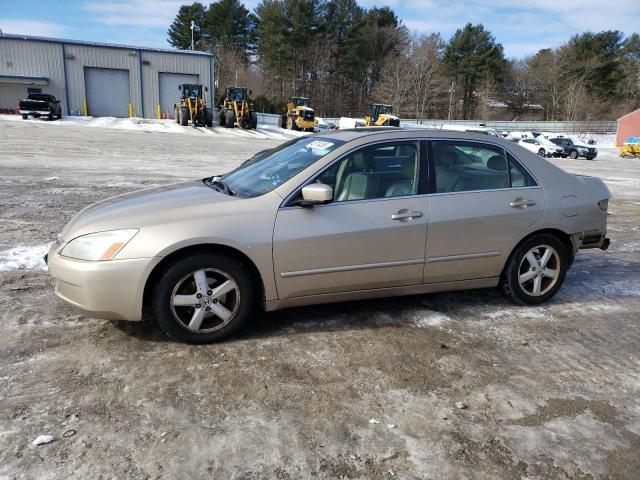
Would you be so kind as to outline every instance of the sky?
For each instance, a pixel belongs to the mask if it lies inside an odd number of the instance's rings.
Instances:
[[[522,58],[543,48],[559,46],[573,34],[585,31],[619,30],[627,34],[640,31],[640,8],[637,0],[529,0],[518,2],[511,0],[358,0],[363,7],[390,6],[412,32],[440,32],[446,40],[467,22],[482,23],[504,47],[506,56],[510,58]],[[81,40],[168,48],[166,31],[181,5],[191,1],[166,0],[0,0],[0,30],[5,33],[25,34]],[[243,3],[252,11],[260,0],[248,0]]]

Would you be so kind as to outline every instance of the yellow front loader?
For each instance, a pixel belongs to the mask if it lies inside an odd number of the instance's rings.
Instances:
[[[391,105],[373,104],[372,106],[370,115],[364,117],[365,126],[387,126],[400,127],[400,120],[398,116],[393,115],[393,109]]]
[[[248,96],[246,88],[232,87],[225,89],[223,101],[219,108],[219,125],[229,128],[237,126],[248,130],[257,128],[257,114],[253,109]]]
[[[287,102],[286,112],[278,120],[278,126],[286,129],[313,132],[318,125],[318,122],[315,118],[315,114],[314,109],[309,106],[309,99],[302,97],[293,97]]]
[[[206,93],[208,89],[199,84],[179,84],[180,98],[180,102],[175,104],[174,108],[176,121],[183,126],[187,126],[190,120],[193,127],[200,126],[212,127],[212,112],[207,106],[204,98],[203,89]]]

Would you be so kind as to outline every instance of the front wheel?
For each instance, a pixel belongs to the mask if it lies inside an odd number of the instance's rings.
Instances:
[[[570,152],[569,157],[572,159],[577,159],[578,157],[578,152],[574,150]]]
[[[189,109],[186,107],[181,107],[179,111],[180,119],[180,125],[182,126],[186,126],[188,125],[189,117]]]
[[[152,302],[154,317],[163,332],[174,339],[193,344],[202,344],[214,342],[228,337],[239,330],[251,314],[255,293],[252,279],[244,265],[232,258],[217,254],[196,254],[174,263],[164,271],[156,287]]]
[[[542,147],[540,150],[539,148],[538,155],[544,157],[546,152],[545,151]]]
[[[569,264],[569,254],[563,244],[556,236],[548,234],[539,234],[531,237],[520,244],[514,251],[508,261],[501,279],[501,288],[506,297],[517,303],[533,305],[543,303],[552,297],[562,286]]]

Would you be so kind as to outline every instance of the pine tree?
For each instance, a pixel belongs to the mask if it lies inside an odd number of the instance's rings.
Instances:
[[[474,93],[484,78],[490,75],[500,83],[506,64],[502,45],[496,42],[494,36],[484,28],[483,24],[473,25],[469,23],[462,29],[458,29],[445,48],[444,61],[450,68],[462,90],[463,110],[463,118],[467,119],[473,114],[475,105],[475,97]]]
[[[168,30],[168,42],[174,47],[181,49],[190,49],[192,40],[191,21],[195,23],[193,34],[194,42],[197,48],[199,42],[203,39],[203,30],[206,8],[200,2],[196,2],[190,5],[185,5],[181,6],[177,15]]]

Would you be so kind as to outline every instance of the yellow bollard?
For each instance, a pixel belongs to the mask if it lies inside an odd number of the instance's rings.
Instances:
[[[133,107],[131,102],[129,105],[129,115],[131,119],[133,116]]]
[[[84,116],[88,116],[88,112],[86,98],[83,102],[83,108]]]
[[[161,119],[161,108],[159,104],[157,106],[157,119]]]

